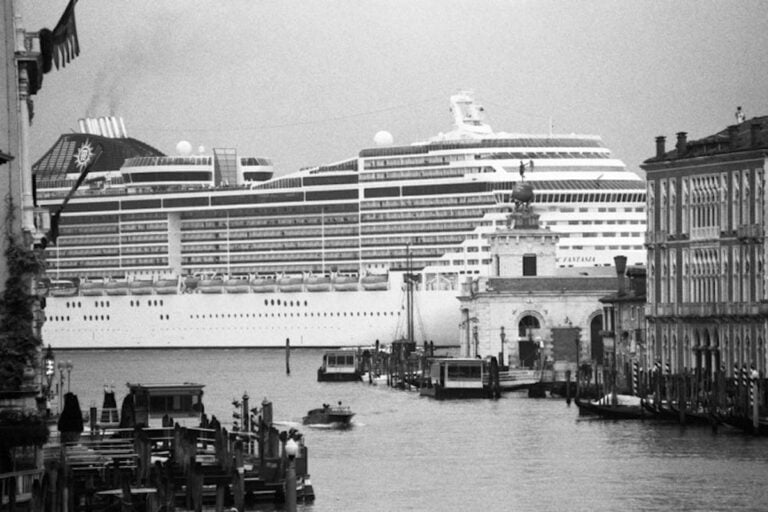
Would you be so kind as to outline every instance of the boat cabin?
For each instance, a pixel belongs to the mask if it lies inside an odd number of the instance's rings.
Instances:
[[[141,424],[152,427],[162,426],[163,418],[167,416],[175,423],[185,426],[198,426],[204,411],[202,400],[204,385],[193,383],[169,384],[136,384],[128,383],[129,392],[132,397],[136,424]]]
[[[338,349],[324,352],[321,366],[318,370],[318,381],[352,381],[361,380],[363,371],[362,354],[358,349]]]
[[[491,396],[491,388],[488,383],[493,381],[491,374],[491,366],[487,360],[472,358],[437,358],[431,360],[429,371],[429,385],[421,389],[421,394],[439,399],[450,398],[483,398]]]

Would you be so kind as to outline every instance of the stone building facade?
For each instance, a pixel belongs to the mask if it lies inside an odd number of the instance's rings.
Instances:
[[[674,373],[694,369],[711,378],[717,369],[724,369],[729,377],[734,376],[735,369],[754,366],[764,377],[766,373],[766,350],[768,307],[766,288],[766,236],[765,175],[768,150],[768,117],[758,117],[726,128],[715,134],[696,141],[689,141],[685,132],[678,133],[675,148],[667,152],[664,137],[656,137],[656,155],[640,165],[647,177],[647,230],[648,268],[647,301],[648,343],[653,356]]]
[[[587,362],[601,358],[595,363],[601,363],[603,351],[601,334],[603,319],[600,298],[616,290],[617,282],[615,271],[612,267],[559,268],[555,261],[555,249],[558,239],[557,234],[539,226],[538,215],[526,210],[511,212],[507,229],[500,229],[489,238],[493,260],[493,270],[491,276],[476,278],[468,284],[459,298],[463,321],[460,326],[460,350],[462,356],[473,357],[500,356],[501,363],[513,367],[532,367],[535,359],[555,363],[563,361],[576,364],[576,351],[580,362]]]

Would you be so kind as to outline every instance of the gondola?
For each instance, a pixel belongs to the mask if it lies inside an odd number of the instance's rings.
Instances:
[[[709,412],[695,412],[684,410],[684,421],[686,424],[715,426],[721,422],[716,416]],[[670,406],[671,411],[679,420],[681,417],[681,413],[680,409],[674,406]]]
[[[650,413],[645,410],[641,405],[625,405],[619,404],[617,405],[603,404],[587,401],[576,398],[575,400],[576,404],[579,409],[579,414],[585,416],[597,416],[606,419],[626,420],[635,419],[648,419],[652,417]]]
[[[768,418],[762,417],[758,419],[757,427],[755,427],[753,420],[749,417],[741,415],[729,414],[718,415],[718,418],[723,424],[739,429],[747,433],[760,436],[768,436]]]
[[[648,400],[641,400],[641,405],[644,409],[646,411],[656,419],[667,421],[679,421],[679,415],[677,415],[662,403],[657,404]]]

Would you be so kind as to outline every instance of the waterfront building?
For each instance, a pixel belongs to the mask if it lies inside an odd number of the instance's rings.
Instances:
[[[694,141],[688,140],[686,132],[678,132],[674,149],[666,150],[664,136],[656,137],[656,154],[641,165],[647,176],[647,226],[648,274],[647,299],[648,345],[653,357],[676,373],[690,368],[699,371],[709,380],[718,369],[724,369],[727,376],[733,377],[735,368],[748,368],[753,364],[763,377],[766,370],[766,336],[768,308],[766,301],[765,174],[768,145],[768,117],[763,116],[730,126],[717,133]]]
[[[512,367],[533,367],[537,361],[554,364],[576,362],[577,350],[579,362],[602,364],[602,347],[603,312],[599,299],[616,289],[616,276],[612,267],[560,267],[556,265],[555,250],[560,235],[540,225],[539,216],[526,206],[517,205],[508,215],[507,225],[489,236],[493,264],[491,275],[476,277],[469,282],[460,297],[462,317],[460,328],[460,352],[467,357],[500,356],[502,364]]]
[[[650,353],[645,342],[646,273],[646,268],[642,266],[626,266],[626,257],[618,256],[614,258],[618,287],[615,292],[600,299],[603,306],[603,328],[601,332],[605,354],[593,354],[594,359],[611,367],[616,373],[616,379],[619,389],[637,392],[638,381],[631,378],[639,376],[639,371],[646,371],[654,366],[654,362],[650,359]]]

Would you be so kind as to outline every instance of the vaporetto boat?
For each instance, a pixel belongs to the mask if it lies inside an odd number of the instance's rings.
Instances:
[[[239,156],[231,147],[193,153],[189,144],[180,142],[173,157],[127,135],[121,118],[80,119],[80,133],[65,133],[33,167],[37,203],[52,211],[57,237],[46,249],[50,295],[45,309],[44,342],[58,348],[199,347],[284,347],[287,338],[294,347],[356,346],[390,342],[406,330],[405,276],[414,280],[416,341],[430,340],[439,346],[458,344],[461,318],[457,296],[465,279],[488,273],[493,266],[487,236],[505,223],[512,192],[522,179],[534,187],[534,206],[544,226],[561,233],[556,254],[560,266],[605,266],[621,253],[632,263],[644,263],[645,182],[611,154],[598,136],[494,133],[483,119],[483,108],[464,92],[450,97],[455,128],[428,141],[393,147],[389,133],[376,134],[376,146],[362,151],[354,158],[275,177],[268,158]],[[88,175],[71,194],[86,170]]]

